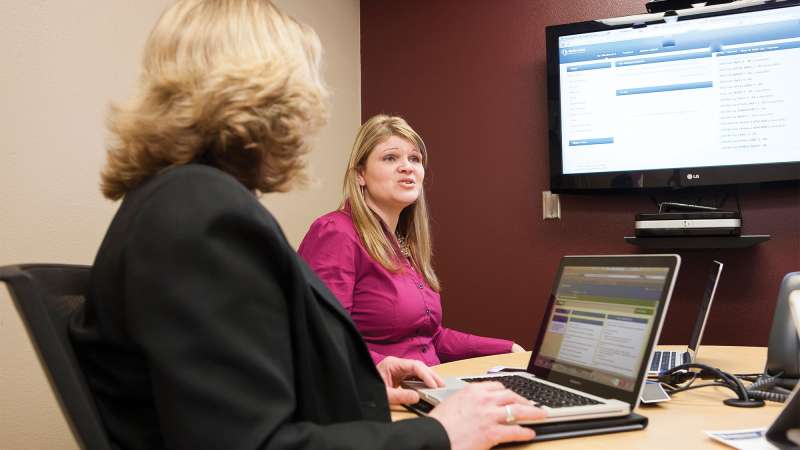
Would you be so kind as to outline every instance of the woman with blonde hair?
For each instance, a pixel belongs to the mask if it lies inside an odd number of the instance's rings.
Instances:
[[[128,104],[113,109],[109,120],[112,136],[101,188],[107,198],[123,200],[96,255],[86,302],[71,320],[69,331],[76,353],[113,448],[158,449],[410,448],[485,448],[503,442],[532,438],[534,433],[507,420],[539,418],[543,413],[497,383],[471,386],[435,408],[427,418],[391,423],[388,403],[417,401],[417,394],[396,387],[407,376],[418,376],[431,387],[442,381],[420,363],[394,357],[376,368],[355,328],[336,300],[293,251],[275,220],[258,201],[256,193],[283,191],[301,179],[302,159],[309,138],[324,120],[327,96],[319,74],[321,47],[314,31],[283,14],[267,0],[180,0],[164,12],[147,40],[138,92]]]
[[[350,314],[368,345],[374,361],[378,364],[388,356],[415,359],[431,365],[459,359],[524,350],[518,345],[506,340],[482,337],[443,327],[439,283],[431,263],[432,251],[428,212],[423,183],[428,160],[428,152],[422,139],[403,118],[377,114],[362,125],[355,140],[344,179],[344,201],[340,208],[317,219],[311,226],[298,251],[336,296]]]

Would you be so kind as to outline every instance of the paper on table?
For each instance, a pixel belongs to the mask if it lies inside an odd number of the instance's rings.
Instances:
[[[724,430],[712,431],[705,431],[705,433],[713,439],[731,447],[742,450],[776,450],[778,449],[766,440],[766,428],[758,428],[756,429]]]

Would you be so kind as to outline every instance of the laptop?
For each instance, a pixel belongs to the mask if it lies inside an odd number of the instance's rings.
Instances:
[[[548,413],[546,418],[526,423],[558,422],[628,415],[638,404],[651,352],[658,338],[680,264],[679,255],[616,255],[612,256],[566,256],[562,258],[527,369],[521,372],[486,374],[448,378],[442,388],[427,388],[420,382],[407,382],[406,386],[417,390],[424,401],[436,405],[471,382],[498,380],[510,389],[531,400]]]
[[[655,376],[676,366],[695,362],[698,350],[710,311],[717,287],[723,268],[723,264],[718,261],[713,261],[711,270],[700,306],[700,310],[697,317],[688,346],[687,351],[655,351],[649,365],[648,376]]]

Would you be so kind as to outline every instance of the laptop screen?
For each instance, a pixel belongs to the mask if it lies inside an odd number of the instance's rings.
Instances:
[[[711,306],[722,270],[723,264],[714,260],[712,268],[704,293],[698,316],[689,343],[688,347],[692,352],[696,352],[700,344]]]
[[[645,366],[661,326],[665,306],[672,287],[679,258],[675,255],[633,255],[613,257],[564,257],[545,318],[547,325],[542,327],[529,366],[529,371],[542,378],[591,392],[588,388],[593,386],[609,398],[627,397],[640,389]]]

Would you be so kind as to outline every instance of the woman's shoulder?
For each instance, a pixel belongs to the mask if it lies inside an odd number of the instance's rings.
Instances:
[[[314,231],[320,233],[334,233],[357,237],[357,233],[351,216],[346,210],[339,209],[330,212],[321,216],[314,221],[311,226],[309,232]]]
[[[360,248],[360,240],[350,215],[346,210],[335,210],[324,215],[318,218],[312,223],[301,244],[298,250],[300,254],[306,256],[317,252],[332,245],[333,245],[341,252],[346,253],[346,248]]]
[[[255,195],[229,174],[216,168],[198,164],[188,164],[168,169],[157,175],[129,193],[124,200],[120,213],[128,217],[132,226],[169,235],[189,236],[193,233],[204,234],[212,224],[253,222],[272,229],[280,234],[279,227],[272,216],[258,201]]]
[[[152,202],[157,200],[164,201],[172,201],[178,203],[194,203],[193,207],[210,208],[231,206],[229,202],[213,201],[235,199],[249,203],[257,203],[255,195],[247,189],[231,175],[217,168],[205,165],[192,163],[168,168],[131,191],[125,198],[129,201]]]

